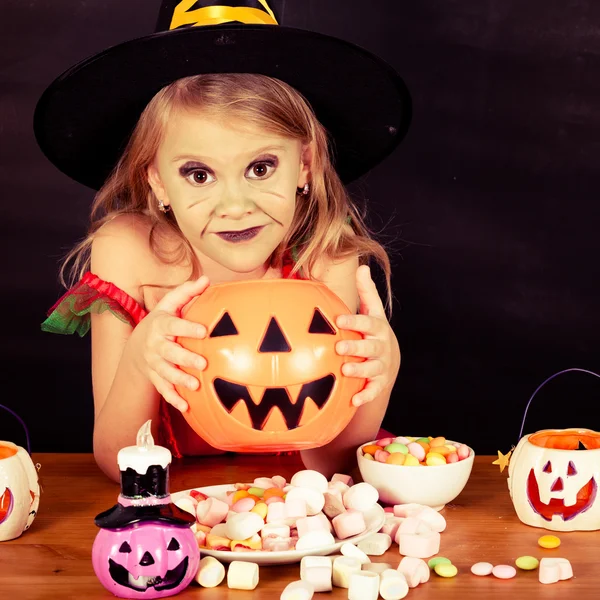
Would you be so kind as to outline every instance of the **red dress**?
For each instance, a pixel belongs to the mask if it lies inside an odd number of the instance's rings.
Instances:
[[[40,325],[43,331],[54,333],[69,334],[77,333],[82,337],[89,331],[91,322],[91,313],[101,313],[107,310],[120,320],[134,327],[148,314],[147,310],[128,294],[113,284],[102,280],[91,272],[87,272],[78,283],[66,292],[48,311],[47,319]],[[169,448],[174,456],[178,458],[182,456],[173,432],[171,421],[166,402],[160,402],[159,443]],[[282,278],[299,278],[297,273],[291,274],[293,263],[287,261],[282,268]],[[379,430],[378,438],[393,436],[384,430]]]

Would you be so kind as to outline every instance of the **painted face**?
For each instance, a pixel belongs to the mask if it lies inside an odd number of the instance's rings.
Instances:
[[[149,180],[157,197],[170,205],[180,228],[194,249],[204,272],[214,282],[259,276],[263,274],[271,256],[289,229],[294,215],[297,187],[302,187],[307,179],[307,168],[303,164],[303,146],[301,142],[259,130],[256,126],[212,118],[201,113],[179,111],[170,119],[153,165],[149,169]]]
[[[526,524],[559,531],[590,530],[600,529],[600,505],[597,500],[598,482],[600,478],[600,433],[585,429],[567,429],[563,430],[545,430],[523,437],[515,449],[510,462],[508,485],[518,517]]]

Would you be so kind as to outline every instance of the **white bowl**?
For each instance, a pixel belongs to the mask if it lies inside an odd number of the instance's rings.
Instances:
[[[469,447],[470,453],[468,457],[455,463],[436,466],[409,466],[389,464],[363,458],[361,447],[377,441],[372,441],[361,445],[357,450],[357,459],[360,472],[364,482],[371,484],[378,490],[380,500],[384,503],[392,505],[414,503],[429,506],[439,511],[448,503],[455,499],[463,490],[470,476],[475,456],[474,450]]]

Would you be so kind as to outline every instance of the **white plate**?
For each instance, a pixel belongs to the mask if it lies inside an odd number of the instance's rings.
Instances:
[[[367,528],[363,533],[341,540],[335,538],[336,544],[311,550],[298,551],[294,550],[275,552],[267,551],[239,552],[215,550],[204,548],[200,549],[202,556],[211,556],[222,562],[230,562],[234,560],[254,562],[261,566],[298,563],[305,556],[313,555],[318,556],[324,556],[338,552],[344,542],[357,543],[370,535],[379,531],[385,522],[385,513],[382,507],[378,504],[363,514]],[[207,495],[224,501],[227,492],[236,490],[235,486],[231,484],[193,488]],[[170,494],[173,502],[190,493],[191,489]]]

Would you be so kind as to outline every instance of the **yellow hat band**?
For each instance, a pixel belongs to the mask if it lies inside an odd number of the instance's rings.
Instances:
[[[266,0],[257,0],[265,9],[265,11],[255,8],[246,7],[214,6],[205,7],[190,11],[189,10],[195,3],[196,0],[182,0],[174,9],[173,16],[169,27],[171,30],[186,25],[196,26],[215,25],[231,22],[239,22],[247,24],[265,24],[278,25],[273,12],[267,4]]]

